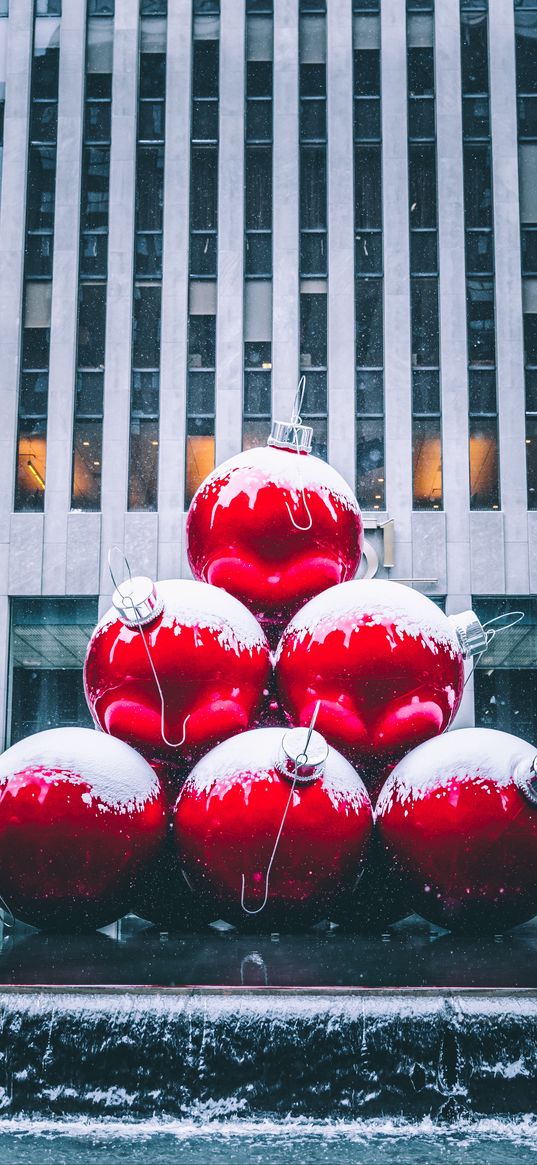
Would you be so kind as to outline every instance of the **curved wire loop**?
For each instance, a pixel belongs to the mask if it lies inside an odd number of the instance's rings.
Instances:
[[[128,572],[129,580],[132,581],[132,575],[128,559],[119,546],[115,545],[108,550],[108,565],[111,578],[115,588],[121,596],[125,606],[131,608],[139,632],[141,636],[149,663],[158,691],[161,707],[161,738],[166,746],[172,748],[180,748],[186,741],[186,726],[191,714],[188,714],[183,722],[182,735],[181,740],[174,742],[168,739],[165,728],[165,700],[163,691],[148,645],[137,609],[130,595],[126,595],[122,592],[121,587],[115,579],[111,563],[112,551],[117,550],[122,556]]]
[[[469,681],[486,650],[496,636],[518,625],[525,617],[524,612],[515,610],[494,617],[488,620],[483,624],[483,628],[486,638],[486,646],[472,661],[472,666],[468,673],[464,683],[464,689]]]
[[[306,498],[305,488],[301,474],[300,451],[298,436],[298,426],[302,424],[301,417],[301,412],[306,384],[306,379],[304,374],[299,381],[295,398],[291,420],[291,425],[294,430],[294,439],[296,447],[296,451],[299,458],[298,465],[298,475],[300,479],[300,492],[302,496],[302,500],[308,519],[308,524],[304,526],[296,522],[287,501],[285,503],[292,524],[297,531],[307,532],[312,526],[313,522],[311,513]]]
[[[240,902],[242,910],[247,914],[252,916],[261,913],[267,905],[271,870],[277,853],[285,822],[295,789],[298,777],[298,767],[307,762],[307,751],[314,728],[320,706],[320,699],[316,704],[310,724],[303,752],[295,758],[293,779],[276,838],[265,876],[265,888],[263,900],[260,906],[254,909],[248,908],[245,904],[245,874],[241,874],[241,895]]]

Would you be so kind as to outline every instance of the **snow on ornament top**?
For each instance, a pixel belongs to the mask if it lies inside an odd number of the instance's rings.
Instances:
[[[322,460],[312,455],[297,454],[292,451],[274,446],[265,446],[252,449],[229,458],[214,470],[200,486],[194,500],[204,498],[210,495],[215,498],[215,511],[228,504],[228,493],[234,496],[233,477],[239,471],[241,475],[241,484],[249,493],[249,507],[255,504],[257,491],[265,486],[267,481],[290,492],[294,500],[298,502],[303,489],[312,490],[319,489],[334,497],[338,503],[356,514],[360,512],[357,500],[353,492],[338,471]],[[327,505],[331,504],[329,495]]]
[[[28,737],[11,746],[0,758],[0,783],[4,784],[14,777],[35,772],[43,783],[51,784],[67,781],[88,785],[91,791],[81,799],[93,798],[107,809],[120,813],[127,813],[144,808],[148,801],[157,799],[160,795],[160,783],[151,766],[133,749],[123,742],[91,729],[68,727],[47,730]]]

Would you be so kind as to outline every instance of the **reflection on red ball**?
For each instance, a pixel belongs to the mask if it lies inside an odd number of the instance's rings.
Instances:
[[[454,929],[501,930],[528,920],[537,913],[537,794],[531,766],[536,754],[536,747],[507,733],[480,728],[451,731],[440,738],[426,742],[400,762],[387,781],[377,803],[377,828],[388,856],[407,884],[414,908],[432,922]]]
[[[189,580],[173,580],[156,583],[157,598],[164,604],[162,612],[141,629],[127,626],[113,608],[105,615],[90,638],[84,668],[86,698],[95,722],[106,732],[128,742],[148,757],[168,759],[176,763],[198,757],[225,737],[248,727],[253,721],[271,672],[269,648],[259,624],[245,607],[224,591]],[[162,731],[162,710],[161,699],[146,651],[147,644],[164,694],[164,741]]]
[[[310,454],[270,446],[246,451],[220,465],[200,486],[191,504],[187,524],[188,559],[195,577],[223,588],[241,600],[265,625],[276,624],[282,628],[289,619],[311,596],[354,576],[361,559],[363,529],[359,506],[350,488],[336,470]]]
[[[326,758],[323,774],[304,784],[296,784],[269,879],[267,907],[252,919],[241,908],[242,877],[244,873],[244,902],[248,909],[256,910],[263,904],[267,869],[292,786],[292,770],[283,771],[280,753],[285,728],[254,729],[220,745],[200,761],[184,784],[175,809],[175,839],[180,861],[192,887],[212,909],[212,915],[243,926],[251,920],[257,925],[271,925],[283,930],[293,923],[329,917],[331,906],[352,891],[362,867],[372,827],[372,809],[363,782],[347,761],[327,746],[315,732],[311,738],[316,747],[321,740]]]
[[[0,758],[0,894],[13,915],[34,926],[61,929],[80,929],[103,926],[122,915],[130,906],[132,880],[152,857],[166,834],[166,809],[160,783],[147,762],[124,743],[97,732],[80,728],[61,728],[38,733],[12,746]]]
[[[321,703],[316,727],[334,747],[346,754],[355,763],[370,767],[390,764],[421,742],[444,731],[452,720],[462,699],[465,666],[454,625],[431,600],[408,587],[387,581],[362,580],[342,584],[311,600],[291,621],[283,635],[276,656],[276,679],[282,707],[294,724],[308,724],[318,699]]]

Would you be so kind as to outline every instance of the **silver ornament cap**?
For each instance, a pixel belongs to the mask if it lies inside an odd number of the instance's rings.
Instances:
[[[486,632],[476,614],[471,610],[448,616],[455,629],[461,650],[464,659],[468,659],[480,654],[487,648],[487,637]]]
[[[291,421],[276,421],[272,421],[271,432],[267,442],[269,446],[275,446],[297,452],[309,453],[312,447],[313,429],[309,426]]]
[[[125,580],[116,588],[112,597],[112,603],[119,617],[124,624],[130,627],[135,627],[149,623],[161,614],[163,609],[163,601],[158,595],[153,580],[145,576],[136,576]]]
[[[296,778],[297,784],[308,784],[322,777],[329,751],[329,746],[321,734],[308,728],[298,727],[287,731],[282,738],[278,760],[276,766],[279,773],[286,779],[292,781]]]
[[[537,755],[531,762],[521,761],[515,770],[514,779],[516,785],[528,801],[533,805],[537,807]]]

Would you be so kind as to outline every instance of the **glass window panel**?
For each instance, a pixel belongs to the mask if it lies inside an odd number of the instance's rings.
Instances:
[[[251,416],[270,415],[271,407],[271,376],[270,371],[253,371],[247,370],[244,374],[244,415]]]
[[[211,100],[198,100],[193,102],[192,121],[192,138],[195,140],[217,140],[218,136],[218,102]]]
[[[157,278],[162,278],[162,246],[163,242],[161,233],[153,234],[142,234],[137,232],[136,239],[136,252],[135,275],[138,278],[148,277]]]
[[[45,52],[36,50],[32,64],[32,100],[41,99],[49,99],[54,101],[58,99],[59,55],[59,48],[48,48]]]
[[[383,372],[379,370],[358,370],[356,380],[356,405],[358,414],[382,414],[384,404],[383,381]]]
[[[192,149],[191,170],[191,230],[216,229],[217,221],[217,147],[208,147]]]
[[[524,275],[537,274],[537,229],[532,229],[523,228],[522,233],[522,271]]]
[[[408,50],[408,88],[410,96],[434,96],[434,59],[432,47],[413,47]]]
[[[376,49],[354,49],[354,96],[378,96],[380,92],[380,52]]]
[[[537,416],[527,416],[526,421],[526,443],[527,467],[528,509],[533,510],[537,509]]]
[[[412,375],[412,410],[414,415],[428,415],[440,413],[440,392],[439,371],[431,369],[418,370],[414,369]]]
[[[526,364],[537,364],[537,314],[531,313],[526,313],[523,320],[524,330],[524,338],[525,358]]]
[[[310,426],[313,430],[312,449],[313,454],[323,460],[327,460],[328,423],[326,418],[318,417],[314,417],[303,415],[303,423]]]
[[[263,419],[252,420],[245,418],[243,420],[243,434],[242,447],[244,451],[252,448],[265,447],[270,434],[271,426],[270,420],[261,420]]]
[[[409,191],[410,223],[411,227],[428,228],[434,228],[437,224],[436,166],[435,145],[409,144]]]
[[[412,365],[426,365],[437,366],[439,362],[438,286],[436,279],[422,278],[411,278],[412,331]]]
[[[195,418],[189,418],[187,422],[188,430],[186,448],[185,507],[188,507],[198,487],[214,468],[215,460],[214,420],[205,421]]]
[[[515,13],[516,48],[517,86],[522,93],[537,93],[537,71],[535,67],[535,42],[537,27],[537,13],[530,11],[526,13],[519,12]]]
[[[94,99],[111,101],[112,83],[112,76],[110,71],[89,71],[86,75],[86,100]],[[99,26],[99,39],[100,41],[104,30],[112,41],[113,26],[107,24],[106,29],[102,26]]]
[[[99,368],[104,366],[106,311],[106,287],[101,284],[82,284],[79,289],[78,344],[78,367]]]
[[[477,418],[471,416],[469,424],[470,442],[469,450],[470,470],[470,506],[472,510],[499,508],[499,477],[497,417],[483,417]]]
[[[109,204],[109,185],[110,153],[109,149],[91,147],[84,149],[81,214],[81,231],[89,231],[101,228],[107,228],[108,224]]]
[[[435,107],[434,100],[428,98],[413,98],[409,100],[408,107],[409,126],[408,127],[409,137],[419,139],[434,139],[435,135]]]
[[[327,413],[327,380],[325,372],[307,372],[305,379],[305,388],[303,400],[302,412],[311,417],[320,414],[322,415]]]
[[[300,343],[300,362],[302,370],[306,371],[309,366],[326,366],[327,360],[327,297],[323,294],[301,294],[300,299],[301,330]]]
[[[137,154],[136,199],[136,229],[142,231],[162,230],[163,217],[163,186],[164,164],[164,147],[139,147]]]
[[[271,97],[272,93],[272,61],[268,60],[249,60],[246,65],[247,75],[246,81],[247,87],[246,91],[248,98],[257,97]]]
[[[57,102],[37,102],[33,101],[31,109],[31,121],[30,136],[32,141],[39,142],[51,142],[55,141],[57,132]]]
[[[537,369],[526,368],[525,372],[526,390],[526,410],[529,412],[533,412],[537,413]]]
[[[246,275],[251,276],[261,276],[266,277],[271,275],[272,267],[272,237],[270,232],[265,234],[249,234],[246,239],[246,250],[245,255],[246,271]]]
[[[166,84],[166,57],[164,53],[147,53],[141,52],[140,57],[139,92],[140,98],[157,98],[164,99]]]
[[[326,150],[322,148],[309,147],[300,149],[300,221],[302,229],[326,229]]]
[[[88,16],[114,16],[114,0],[88,0]]]
[[[381,148],[374,146],[355,146],[354,157],[355,195],[355,229],[382,229],[382,192],[381,169]]]
[[[214,415],[215,407],[215,372],[189,371],[187,395],[187,411],[190,416]]]
[[[488,58],[487,35],[487,14],[478,15],[474,13],[462,13],[461,15],[461,58],[462,84],[463,92],[482,93],[488,91]]]
[[[531,97],[518,97],[518,127],[519,137],[523,138],[528,137],[537,137],[537,96]]]
[[[478,727],[491,728],[510,733],[527,740],[533,740],[537,735],[537,704],[528,698],[528,690],[534,690],[537,675],[522,669],[517,659],[516,669],[498,668],[492,669],[476,668],[474,679],[475,722]],[[534,666],[533,660],[526,668]]]
[[[250,341],[245,343],[244,350],[244,360],[246,368],[259,368],[264,367],[270,369],[271,365],[271,341]]]
[[[326,97],[326,65],[323,63],[300,63],[300,97]]]
[[[83,420],[75,420],[73,434],[73,474],[71,508],[83,510],[100,510],[102,460],[102,420],[90,422]]]
[[[442,463],[440,417],[413,420],[413,509],[419,510],[442,509]]]
[[[217,258],[216,235],[196,234],[198,235],[191,235],[190,246],[190,273],[195,276],[216,276]]]
[[[160,360],[160,324],[161,290],[160,286],[143,285],[134,287],[133,353],[132,363],[134,368],[158,368]]]
[[[201,40],[195,39],[193,43],[193,97],[218,97],[219,64],[219,42],[215,40]]]
[[[103,406],[104,377],[102,372],[90,372],[85,371],[77,373],[76,384],[76,415],[81,418],[98,417],[102,415]]]
[[[316,100],[302,100],[300,104],[300,134],[301,140],[313,139],[321,140],[326,139],[326,102],[323,98]]]
[[[469,369],[469,407],[470,413],[477,414],[495,413],[496,409],[496,370],[478,369]]]
[[[468,357],[470,362],[484,363],[495,363],[495,330],[494,289],[492,281],[478,280],[467,280],[468,349]]]
[[[46,471],[46,420],[29,421],[21,419],[19,423],[17,461],[17,472],[15,502],[16,511],[24,511],[43,512],[44,506]]]
[[[158,491],[158,450],[159,428],[158,421],[131,418],[130,441],[128,510],[147,511],[156,511]]]
[[[160,381],[159,372],[134,371],[132,377],[132,389],[131,410],[133,416],[155,419],[159,413],[159,387]]]
[[[198,367],[203,368],[214,368],[216,356],[216,317],[212,315],[190,315],[189,320],[188,353],[188,365],[190,369]]]
[[[45,418],[47,413],[48,381],[48,372],[28,372],[22,374],[19,399],[19,416],[26,418]]]
[[[490,121],[489,102],[488,97],[482,96],[477,97],[467,97],[463,99],[463,133],[466,138],[478,138],[487,137],[490,133]]]
[[[324,276],[327,272],[327,239],[326,232],[309,234],[302,231],[300,237],[300,271],[302,276]]]
[[[360,279],[357,284],[356,293],[356,357],[358,365],[378,365],[383,363],[383,292],[382,281],[375,279]]]
[[[106,142],[110,140],[111,132],[111,101],[86,101],[85,110],[85,138],[86,142],[91,143]]]
[[[493,232],[466,231],[465,241],[466,251],[466,266],[468,274],[493,274],[494,253]]]
[[[384,439],[384,421],[382,417],[365,419],[358,417],[356,431],[357,467],[356,491],[362,508],[370,510],[379,510],[385,508],[385,498]]]
[[[369,139],[377,139],[381,137],[380,118],[380,101],[376,99],[356,99],[354,103],[354,134],[355,138],[366,140]]]
[[[383,261],[382,250],[382,236],[381,232],[368,232],[362,231],[356,235],[355,244],[355,252],[356,272],[358,275],[381,274]]]
[[[80,263],[80,278],[106,278],[107,270],[108,232],[103,233],[85,233],[81,240]]]
[[[158,141],[164,139],[165,114],[165,105],[163,101],[143,101],[139,103],[138,130],[138,138],[141,140]]]
[[[247,140],[269,141],[272,137],[272,103],[268,101],[255,101],[247,100],[246,111]]]
[[[25,272],[27,278],[45,277],[52,278],[53,236],[49,233],[45,234],[27,235],[26,239],[25,260],[26,265]]]
[[[27,370],[34,369],[48,369],[49,359],[50,333],[49,329],[37,327],[32,327],[23,329],[22,352],[22,367]]]
[[[272,224],[272,152],[270,147],[249,147],[246,151],[245,200],[245,214],[246,230],[270,229]]]
[[[54,221],[54,201],[55,187],[56,153],[55,149],[49,147],[31,146],[29,152],[29,164],[27,188],[27,230],[53,229]]]
[[[492,198],[490,152],[490,145],[476,146],[472,145],[464,147],[464,200],[466,220],[466,227],[492,227]]]
[[[411,230],[410,239],[411,272],[415,274],[435,274],[438,270],[438,257],[437,234],[436,230],[426,231]]]

